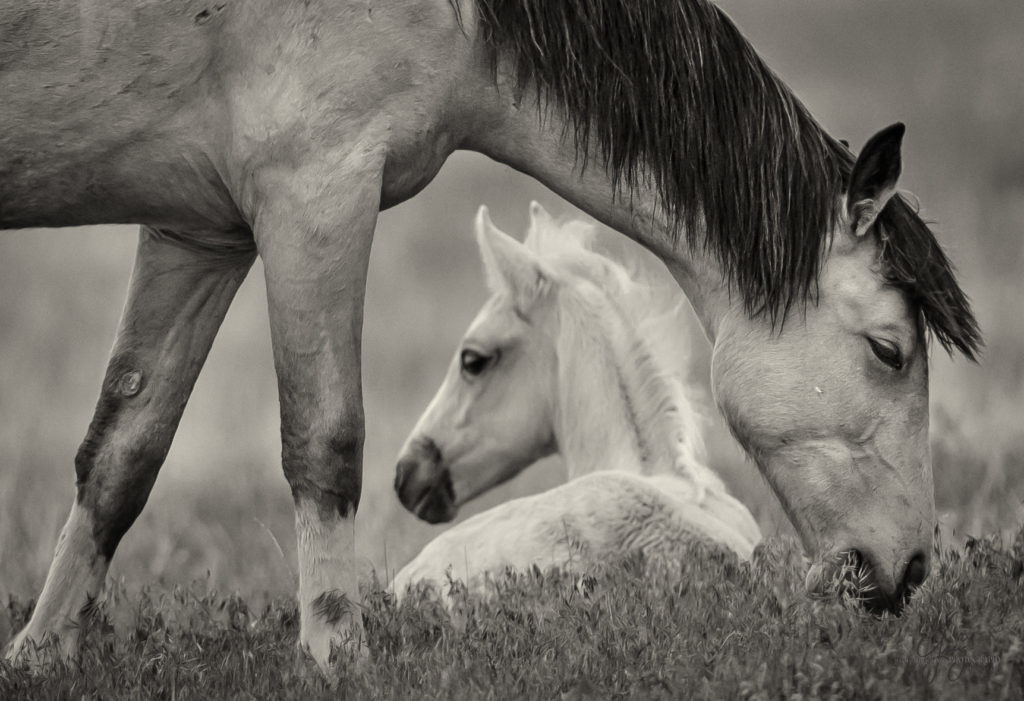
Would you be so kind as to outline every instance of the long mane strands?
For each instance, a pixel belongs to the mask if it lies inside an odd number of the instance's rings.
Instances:
[[[702,246],[717,257],[752,313],[768,312],[774,320],[814,292],[826,232],[832,229],[836,199],[842,187],[841,165],[832,155],[831,142],[792,94],[764,64],[728,18],[714,6],[704,1],[610,0],[551,2],[547,0],[477,0],[483,37],[496,61],[500,53],[513,59],[520,88],[535,88],[544,105],[564,110],[573,130],[577,151],[584,160],[593,137],[602,160],[619,186],[632,187],[650,178],[673,224],[686,230],[690,245]]]
[[[788,88],[771,72],[725,14],[705,0],[477,0],[481,33],[496,67],[500,56],[512,58],[520,89],[534,89],[544,109],[563,110],[584,167],[591,141],[619,188],[652,182],[673,226],[685,228],[689,244],[714,254],[751,315],[767,313],[774,324],[783,320],[794,303],[815,299],[817,278],[837,208],[853,163],[850,153],[822,130]],[[982,342],[972,311],[936,238],[903,198],[896,197],[883,212],[875,233],[881,237],[881,257],[887,277],[917,306],[931,331],[947,351],[956,348],[973,359]]]
[[[882,212],[880,226],[876,227],[880,242],[885,275],[891,284],[903,290],[911,302],[920,312],[932,333],[948,353],[956,349],[974,361],[983,344],[981,332],[967,297],[957,283],[952,266],[932,232],[903,197],[894,197]]]

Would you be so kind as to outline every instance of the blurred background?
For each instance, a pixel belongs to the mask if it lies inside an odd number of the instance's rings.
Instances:
[[[932,358],[932,439],[939,520],[948,539],[1008,529],[1024,522],[1024,323],[1021,316],[1024,264],[1024,4],[1017,0],[824,3],[812,0],[721,0],[722,5],[761,54],[833,135],[849,140],[856,151],[874,131],[899,119],[907,124],[901,185],[914,193],[960,272],[961,282],[974,302],[988,346],[979,366],[935,352]],[[0,594],[37,595],[74,494],[73,458],[91,417],[132,267],[136,227],[0,232]],[[391,489],[397,450],[440,383],[456,344],[486,295],[471,229],[475,209],[486,202],[499,226],[521,237],[530,199],[537,199],[556,215],[571,216],[574,210],[539,184],[480,156],[456,153],[425,192],[380,217],[371,264],[364,329],[364,389],[367,424],[363,498],[357,521],[361,569],[392,574],[443,528],[418,522],[401,508]],[[234,303],[199,381],[147,508],[119,548],[111,573],[129,583],[182,582],[208,577],[213,585],[247,594],[294,592],[295,552],[292,503],[279,463],[278,408],[261,269],[257,263]],[[765,535],[792,532],[756,469],[746,461],[712,410],[708,439],[712,464],[760,520]],[[546,460],[464,511],[463,517],[501,501],[546,488],[565,478],[558,460]],[[694,342],[692,377],[706,388],[708,349],[702,337]]]

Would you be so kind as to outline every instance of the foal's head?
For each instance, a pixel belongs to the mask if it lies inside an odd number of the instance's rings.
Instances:
[[[484,207],[480,209],[476,222],[477,238],[491,295],[464,335],[443,383],[409,437],[399,459],[395,486],[404,505],[426,521],[437,522],[453,519],[459,505],[510,478],[530,464],[557,450],[555,424],[561,409],[559,353],[576,356],[581,353],[575,327],[566,330],[566,326],[581,323],[566,308],[568,304],[584,304],[604,297],[604,288],[616,289],[627,282],[625,270],[581,244],[591,227],[579,221],[556,227],[542,208],[535,203],[531,207],[531,228],[523,244],[494,227]],[[567,360],[577,366],[588,361],[574,356]]]

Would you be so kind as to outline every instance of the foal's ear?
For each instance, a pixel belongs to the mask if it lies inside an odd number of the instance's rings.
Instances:
[[[858,239],[867,232],[896,191],[896,184],[901,171],[901,145],[905,130],[904,124],[896,123],[875,134],[863,148],[853,168],[847,193],[847,214],[853,232]]]
[[[481,206],[476,217],[476,234],[485,270],[488,287],[492,294],[509,293],[517,309],[526,313],[546,286],[547,277],[537,256],[524,245],[497,228],[491,220],[486,206]]]
[[[530,204],[529,210],[530,216],[530,222],[524,242],[527,248],[536,253],[539,253],[543,244],[543,234],[553,228],[554,222],[553,218],[541,204],[534,200]]]

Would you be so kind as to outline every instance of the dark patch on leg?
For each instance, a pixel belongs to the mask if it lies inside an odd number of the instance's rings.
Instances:
[[[344,518],[354,516],[358,508],[361,494],[362,469],[363,430],[361,422],[356,425],[347,425],[329,437],[314,438],[303,444],[297,431],[283,429],[283,468],[296,500],[300,497],[308,498],[318,505],[322,519],[339,515]]]
[[[327,624],[331,626],[337,625],[344,617],[352,615],[355,607],[346,594],[340,590],[336,589],[322,592],[313,602],[313,608],[314,614]]]
[[[357,431],[347,431],[341,435],[336,435],[327,441],[327,468],[332,474],[330,494],[336,501],[335,508],[342,517],[355,516],[361,496],[362,471],[363,432],[361,428]]]
[[[124,391],[124,378],[140,373],[140,363],[133,352],[116,354],[109,363],[97,405],[86,436],[75,457],[77,500],[93,516],[96,542],[102,556],[111,559],[121,538],[134,522],[146,502],[169,445],[157,440],[121,446],[111,444],[118,429],[120,418],[133,403],[135,397],[127,397]],[[146,385],[141,379],[134,389],[136,398]],[[95,470],[98,461],[110,462],[103,470]]]
[[[113,556],[121,539],[133,524],[144,507],[156,478],[157,470],[151,464],[143,466],[137,463],[128,463],[129,469],[138,470],[131,480],[122,482],[116,494],[107,494],[98,489],[94,490],[88,486],[79,489],[79,501],[94,513],[94,525],[93,534],[99,553],[109,561]],[[86,497],[81,496],[87,491],[93,492]]]
[[[121,397],[103,392],[98,402],[85,438],[77,451],[75,459],[76,483],[80,486],[88,482],[97,454],[110,426],[114,421],[121,404]]]
[[[126,399],[120,390],[121,377],[137,370],[138,362],[133,353],[121,353],[111,358],[103,382],[99,399],[86,436],[79,448],[75,458],[76,479],[79,486],[87,482],[95,462],[96,457],[108,434],[110,429],[116,422],[116,418]]]
[[[360,501],[361,475],[352,479],[350,475],[341,474],[335,481],[336,487],[328,489],[317,485],[307,479],[290,478],[289,480],[294,500],[298,503],[300,499],[316,503],[319,517],[325,521],[338,516],[343,518],[354,517]]]
[[[361,485],[362,479],[361,466],[344,465],[339,467],[339,473],[336,479],[335,484],[329,495],[335,502],[333,506],[337,514],[343,517],[354,517],[358,509],[361,496]]]

